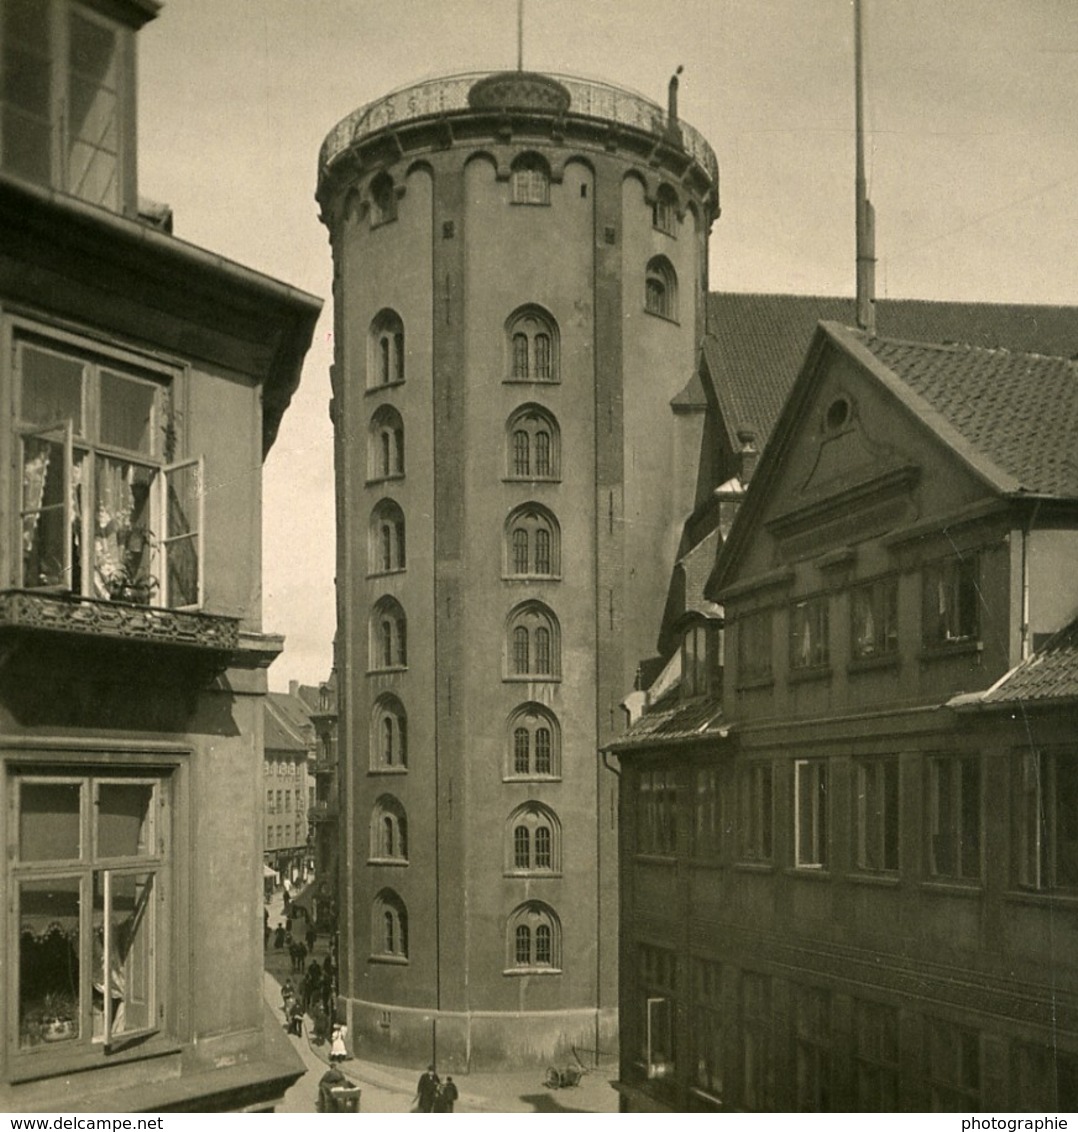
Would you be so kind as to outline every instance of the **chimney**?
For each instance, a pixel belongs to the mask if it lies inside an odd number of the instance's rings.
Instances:
[[[755,431],[748,429],[738,431],[737,438],[741,448],[739,453],[740,467],[739,474],[743,485],[748,486],[754,472],[759,456],[759,452],[756,445],[756,436]]]
[[[679,81],[678,77],[684,70],[683,65],[679,65],[669,82],[668,91],[668,122],[672,125],[677,123],[678,119],[678,95]]]
[[[298,695],[299,687],[299,681],[295,679],[289,679],[289,695],[294,697]]]

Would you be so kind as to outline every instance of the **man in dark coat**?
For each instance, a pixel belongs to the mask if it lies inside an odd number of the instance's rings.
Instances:
[[[432,1063],[420,1078],[417,1087],[416,1099],[418,1103],[418,1112],[432,1112],[437,1095],[440,1081]]]

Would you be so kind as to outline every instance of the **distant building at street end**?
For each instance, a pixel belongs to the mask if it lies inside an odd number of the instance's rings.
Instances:
[[[138,202],[135,151],[136,32],[160,7],[151,0],[0,0],[0,506],[6,537],[0,541],[0,821],[7,852],[0,876],[0,936],[4,955],[0,1057],[0,1110],[108,1112],[269,1109],[303,1070],[292,1052],[266,1037],[262,995],[262,727],[267,668],[283,645],[261,622],[261,467],[295,387],[320,307],[318,299],[172,237],[169,209]]]
[[[704,139],[675,112],[622,88],[579,78],[512,72],[438,78],[388,95],[344,118],[322,145],[318,194],[335,262],[334,399],[338,512],[338,684],[341,762],[341,977],[354,1031],[373,1056],[464,1065],[549,1061],[616,1048],[617,953],[615,784],[594,755],[620,728],[618,704],[653,644],[684,517],[697,503],[694,479],[706,407],[693,394],[707,288],[708,236],[718,210],[718,162]]]
[[[264,861],[277,875],[280,882],[301,883],[307,879],[310,856],[309,816],[314,796],[316,745],[316,732],[311,713],[318,700],[318,689],[291,681],[288,693],[267,693],[265,704],[263,773],[264,777]]]
[[[314,887],[309,901],[316,925],[321,930],[336,931],[340,878],[339,776],[340,768],[338,753],[337,675],[335,668],[327,680],[311,691],[315,693],[310,719],[315,730],[315,754],[313,766],[313,796],[309,805],[310,849],[314,867]]]
[[[1078,575],[1078,467],[1073,455],[1078,415],[1078,311],[1006,307],[977,330],[983,306],[964,312],[972,336],[1020,337],[1022,325],[1056,338],[1056,355],[963,344],[960,317],[947,345],[865,334],[822,322],[772,422],[761,409],[763,449],[735,518],[723,522],[714,571],[704,587],[682,586],[696,608],[667,624],[681,648],[647,694],[632,695],[633,725],[605,752],[620,768],[621,1062],[618,1086],[624,1111],[1069,1111],[1078,1106]],[[768,335],[737,347],[766,374],[782,338]],[[727,384],[727,410],[745,412],[751,384]],[[713,662],[718,610],[724,625],[720,665]],[[1038,326],[1024,311],[1050,311]]]

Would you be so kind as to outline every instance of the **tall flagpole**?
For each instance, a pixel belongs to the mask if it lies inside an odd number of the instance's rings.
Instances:
[[[868,199],[865,172],[864,139],[863,57],[862,0],[854,0],[855,44],[855,101],[856,165],[855,186],[856,208],[856,302],[858,326],[870,334],[875,334],[875,266],[874,211]]]
[[[524,4],[524,0],[517,0],[517,21],[518,43],[518,54],[517,67],[518,71],[523,71],[523,28],[524,18],[523,14]]]

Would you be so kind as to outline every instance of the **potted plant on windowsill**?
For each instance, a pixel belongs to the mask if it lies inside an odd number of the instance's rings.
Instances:
[[[51,1042],[65,1040],[76,1036],[78,1007],[74,996],[63,992],[49,992],[44,997],[41,1008],[41,1035],[44,1041]]]

